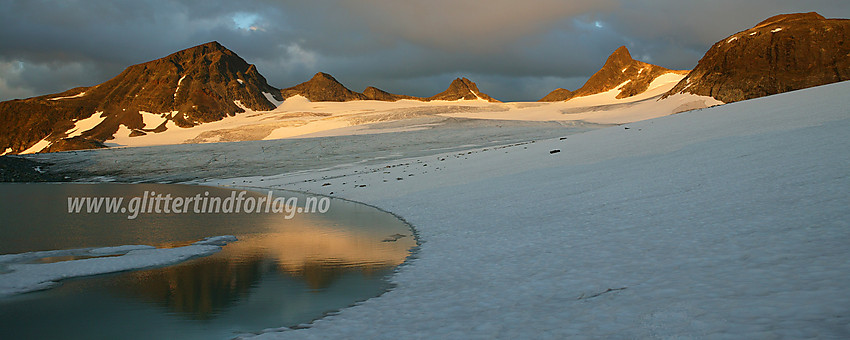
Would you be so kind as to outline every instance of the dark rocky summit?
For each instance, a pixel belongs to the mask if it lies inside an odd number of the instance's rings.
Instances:
[[[767,19],[750,29],[737,33],[714,44],[692,71],[665,96],[682,93],[710,96],[727,103],[842,81],[850,79],[850,19],[827,19],[815,12],[806,13],[778,15]]]
[[[368,98],[364,95],[350,90],[340,83],[334,77],[327,73],[319,72],[313,76],[310,80],[292,87],[281,90],[281,94],[284,99],[299,95],[305,97],[311,101],[323,101],[340,102],[356,100],[365,100]]]
[[[568,100],[573,97],[573,92],[563,88],[559,88],[554,90],[548,94],[538,101],[541,102],[551,102],[564,101]]]
[[[424,100],[423,98],[405,95],[393,94],[370,86],[363,91],[363,95],[369,100],[388,101],[396,101],[405,99],[414,100]]]
[[[481,92],[480,91],[475,83],[466,78],[456,78],[445,91],[431,97],[427,98],[427,100],[444,100],[448,101],[463,100],[473,100],[482,99],[491,102],[501,102]]]
[[[211,42],[174,53],[163,58],[129,67],[111,80],[96,86],[75,88],[61,93],[5,102],[0,103],[0,151],[10,148],[12,153],[22,152],[44,138],[53,143],[44,151],[58,151],[102,147],[102,142],[112,139],[121,124],[137,134],[165,131],[165,124],[155,127],[145,127],[140,111],[169,115],[167,119],[180,126],[186,127],[201,123],[215,121],[244,111],[235,101],[252,110],[269,110],[275,107],[263,93],[267,93],[279,100],[279,90],[269,85],[256,68],[217,42]],[[66,131],[73,127],[75,121],[89,117],[98,112],[104,119],[99,125],[73,138],[68,138]]]

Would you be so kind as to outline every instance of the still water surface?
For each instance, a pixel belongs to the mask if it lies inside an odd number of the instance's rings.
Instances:
[[[122,196],[127,200],[150,191],[188,197],[209,192],[210,196],[229,197],[231,189],[165,184],[1,184],[0,192],[0,255],[45,250],[142,244],[163,247],[185,246],[208,236],[234,235],[240,240],[227,245],[218,253],[171,266],[65,280],[58,288],[0,298],[0,328],[6,338],[138,338],[224,339],[269,328],[302,324],[355,303],[378,295],[390,288],[386,278],[410,253],[416,242],[409,226],[392,215],[364,205],[333,199],[326,213],[299,214],[288,220],[280,214],[140,214],[135,220],[127,220],[127,214],[68,214],[67,196]],[[276,196],[297,197],[302,205],[306,196],[288,192],[274,192]],[[43,258],[41,262],[58,262],[76,259],[69,258]],[[250,193],[258,198],[266,193]]]

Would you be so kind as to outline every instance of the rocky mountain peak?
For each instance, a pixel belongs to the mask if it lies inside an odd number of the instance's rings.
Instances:
[[[563,88],[557,88],[548,94],[538,101],[541,102],[551,102],[564,101],[568,100],[573,97],[573,92]]]
[[[384,91],[375,87],[370,86],[363,90],[363,94],[368,100],[389,101],[396,101],[405,99],[418,100],[422,100],[422,98],[415,97],[411,96],[394,94]]]
[[[243,106],[255,110],[269,110],[275,108],[262,92],[274,95],[278,90],[268,84],[265,78],[257,72],[256,68],[218,42],[214,41],[176,52],[163,58],[129,67],[118,76],[96,87],[92,94],[98,94],[100,88],[108,89],[108,93],[103,94],[110,99],[98,109],[108,113],[115,113],[121,117],[113,122],[114,128],[119,124],[123,124],[132,129],[142,129],[141,118],[137,113],[141,111],[156,113],[180,112],[172,118],[179,126],[190,126],[200,123],[215,121],[244,111]],[[235,101],[239,102],[242,106],[237,105]]]
[[[634,60],[631,55],[630,52],[626,46],[620,46],[610,55],[606,61],[606,66],[611,65],[621,65],[633,62]]]
[[[336,80],[333,76],[327,73],[322,72],[318,72],[307,82],[324,82],[338,84],[342,85],[341,84],[340,82]]]
[[[462,100],[475,100],[480,99],[492,102],[500,102],[486,94],[480,92],[476,84],[467,78],[463,77],[464,78],[456,78],[445,91],[429,98],[429,100],[445,100],[449,101]]]
[[[572,93],[572,97],[577,97],[597,94],[617,89],[621,91],[616,95],[618,99],[630,97],[646,91],[653,80],[662,75],[669,73],[685,74],[685,71],[676,71],[672,70],[633,59],[629,51],[624,45],[614,51],[607,59],[604,65],[580,88]]]
[[[195,57],[213,53],[223,53],[231,55],[236,55],[234,53],[222,45],[217,41],[213,41],[185,49],[174,53],[168,56],[173,56],[178,57],[182,59],[190,59]]]
[[[296,95],[300,95],[312,101],[330,101],[339,102],[355,100],[363,100],[368,99],[364,95],[350,90],[329,74],[322,72],[318,72],[308,81],[286,89],[281,90],[281,94],[285,99]]]
[[[754,98],[846,80],[850,80],[850,19],[827,19],[816,13],[812,13],[784,14],[766,19],[754,27],[734,34],[714,44],[691,72],[664,96],[681,93],[709,96],[726,103]]]
[[[162,58],[126,68],[121,74],[99,85],[66,91],[62,93],[0,103],[0,119],[9,123],[0,135],[0,146],[4,145],[16,152],[21,152],[44,138],[52,146],[44,150],[58,151],[76,148],[87,148],[112,138],[122,126],[135,135],[160,132],[166,130],[165,121],[171,121],[179,127],[214,121],[242,112],[247,108],[255,110],[270,110],[275,107],[266,96],[279,97],[279,90],[269,85],[256,68],[217,42],[210,42],[179,51]],[[103,119],[97,126],[73,136],[69,135],[75,121],[96,116]],[[141,112],[148,112],[164,118],[156,127],[146,125]]]

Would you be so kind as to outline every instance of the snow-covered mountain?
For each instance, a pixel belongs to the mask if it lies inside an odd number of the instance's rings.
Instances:
[[[610,55],[601,69],[594,74],[582,87],[572,92],[562,88],[556,89],[539,101],[544,102],[572,100],[574,98],[610,93],[614,99],[630,98],[661,86],[671,87],[683,77],[689,71],[682,71],[672,70],[633,59],[626,46],[621,46]]]
[[[850,28],[850,19],[826,19],[815,12],[775,16],[748,30],[737,33],[715,44],[692,71],[677,71],[635,60],[625,46],[616,49],[597,72],[580,88],[573,91],[558,88],[539,101],[548,103],[502,103],[479,90],[478,85],[466,78],[456,78],[445,91],[430,97],[417,97],[390,93],[374,87],[367,87],[362,93],[350,90],[329,74],[320,72],[306,82],[281,90],[269,85],[255,67],[215,41],[184,50],[160,59],[129,67],[117,77],[97,86],[76,88],[61,93],[0,103],[0,155],[97,148],[107,146],[135,146],[287,138],[371,123],[401,120],[422,116],[512,120],[580,121],[604,124],[618,124],[850,79],[850,44],[846,43]]]
[[[46,151],[58,151],[102,147],[104,142],[120,135],[137,136],[193,126],[214,121],[249,110],[272,110],[275,106],[271,101],[281,100],[279,90],[269,85],[256,68],[217,42],[211,42],[174,53],[163,58],[129,67],[113,79],[96,86],[78,88],[56,94],[0,103],[0,121],[4,122],[0,136],[0,146],[8,153],[26,153]]]
[[[806,13],[778,15],[765,20],[754,27],[734,34],[715,43],[690,73],[667,94],[687,93],[713,97],[727,103],[842,81],[850,79],[850,19],[827,19],[815,12]]]
[[[215,41],[175,53],[164,58],[130,67],[108,82],[89,88],[77,88],[58,94],[0,103],[0,118],[9,123],[1,127],[5,132],[0,138],[0,154],[33,153],[99,148],[109,146],[140,146],[284,138],[378,121],[406,119],[413,116],[434,115],[470,109],[456,104],[481,105],[500,102],[480,91],[475,83],[466,78],[455,79],[445,91],[427,98],[393,94],[370,86],[362,93],[351,91],[329,74],[320,72],[306,82],[281,90],[271,87],[254,67]],[[236,115],[249,111],[253,115]],[[341,104],[325,108],[330,103]],[[315,107],[311,102],[324,104]]]

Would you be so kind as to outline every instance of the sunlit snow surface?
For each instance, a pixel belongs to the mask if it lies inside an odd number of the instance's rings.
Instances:
[[[850,162],[850,112],[845,103],[850,84],[845,82],[573,135],[507,147],[403,160],[372,166],[357,166],[268,177],[222,180],[220,184],[238,183],[324,193],[369,203],[405,218],[417,229],[422,245],[416,259],[393,277],[396,289],[297,330],[271,330],[260,338],[508,338],[850,338]]]
[[[143,111],[139,111],[139,113],[142,117],[144,128],[149,129],[154,129],[166,121],[168,117],[168,114],[159,114]]]
[[[74,126],[65,132],[66,138],[70,138],[80,136],[85,132],[94,128],[103,122],[107,117],[102,115],[104,111],[97,111],[90,116],[84,119],[74,120]],[[48,140],[50,138],[46,137],[27,149],[21,152],[20,154],[30,154],[42,151],[52,145],[53,143]]]
[[[44,149],[48,148],[52,143],[46,139],[48,138],[44,138],[29,148],[19,153],[22,154],[30,154],[39,152]]]
[[[0,296],[16,294],[45,289],[55,286],[60,280],[78,277],[175,264],[193,258],[210,255],[219,251],[223,245],[237,240],[234,236],[217,236],[207,238],[188,246],[160,249],[150,246],[138,245],[31,252],[27,253],[0,255]],[[47,263],[32,263],[41,259],[66,256],[84,257],[80,259]]]
[[[574,124],[620,124],[667,115],[678,112],[721,104],[711,97],[688,95],[678,95],[662,100],[657,98],[669,90],[685,76],[679,74],[669,73],[656,77],[645,92],[635,96],[620,99],[616,98],[625,83],[610,91],[594,95],[574,98],[569,101],[548,103],[532,102],[491,103],[481,98],[477,92],[475,100],[435,101],[401,100],[393,102],[366,100],[343,102],[312,102],[302,96],[294,96],[280,102],[267,92],[262,93],[276,108],[269,111],[254,111],[240,103],[236,105],[246,111],[217,121],[200,124],[190,127],[178,127],[171,118],[177,114],[141,112],[146,129],[154,129],[166,121],[163,131],[135,135],[130,137],[131,130],[122,125],[112,139],[106,141],[105,145],[136,147],[199,143],[266,140],[327,136],[353,135],[367,131],[377,133],[378,129],[371,129],[377,124],[395,121],[401,122],[397,131],[409,131],[422,128],[414,119],[427,118],[445,120],[459,118],[522,121],[556,121]],[[28,151],[37,152],[48,146],[50,142],[46,141]],[[404,127],[403,123],[410,123],[410,127]]]

